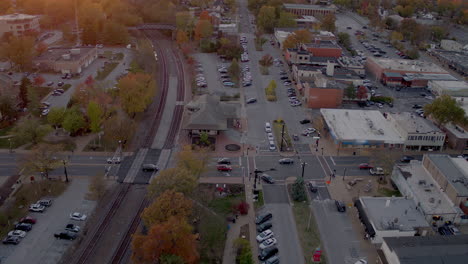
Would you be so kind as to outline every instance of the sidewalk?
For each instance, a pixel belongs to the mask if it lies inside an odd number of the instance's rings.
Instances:
[[[231,224],[229,229],[227,235],[223,257],[223,264],[234,264],[236,257],[236,250],[234,247],[233,242],[239,237],[240,233],[240,227],[247,224],[249,225],[249,236],[250,244],[252,252],[252,257],[255,263],[259,263],[256,257],[258,255],[258,251],[256,239],[255,211],[255,209],[253,202],[253,192],[252,194],[253,186],[253,182],[249,182],[248,177],[245,177],[245,189],[246,201],[249,205],[249,210],[247,215],[239,217],[235,224]],[[248,175],[248,172],[245,174]]]

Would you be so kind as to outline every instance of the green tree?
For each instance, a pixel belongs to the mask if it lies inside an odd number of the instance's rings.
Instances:
[[[348,85],[348,86],[345,91],[345,96],[350,99],[355,99],[357,95],[356,94],[356,89],[353,84],[352,84]]]
[[[104,19],[104,13],[101,6],[97,3],[95,3],[90,0],[85,0],[80,3],[80,7],[78,11],[79,20],[82,31],[82,40],[84,44],[90,44],[95,45],[98,41],[100,33],[99,29],[100,25]]]
[[[32,117],[24,117],[18,121],[13,129],[13,133],[14,137],[15,145],[21,145],[26,143],[30,143],[35,144],[39,143],[42,138],[52,130],[50,126],[46,125],[42,125],[38,118]]]
[[[10,97],[6,95],[1,95],[0,98],[0,120],[9,120],[14,118],[17,116],[17,112],[14,104],[14,100]]]
[[[395,30],[398,26],[398,22],[394,19],[390,17],[386,17],[384,21],[385,25],[387,28],[387,29],[391,30]]]
[[[90,128],[93,133],[98,133],[101,129],[101,124],[103,115],[103,111],[99,104],[98,104],[94,101],[90,101],[87,108],[87,114],[90,124]]]
[[[411,17],[414,13],[415,8],[411,5],[408,5],[404,6],[398,5],[395,9],[395,10],[400,16],[405,17]]]
[[[419,58],[420,54],[419,56],[419,52],[417,48],[415,47],[406,52],[409,58],[414,60]]]
[[[431,35],[433,40],[439,42],[447,36],[447,30],[444,28],[440,26],[434,26],[432,27],[431,28]]]
[[[334,32],[336,31],[336,27],[335,24],[336,18],[334,14],[333,13],[329,13],[331,14],[328,14],[322,19],[321,26],[322,29],[327,31]]]
[[[276,25],[276,12],[274,7],[265,5],[260,8],[259,13],[257,17],[257,24],[264,32],[268,33],[272,33],[274,28]]]
[[[259,64],[262,68],[261,69],[262,74],[268,74],[268,71],[269,67],[273,65],[273,57],[271,55],[267,54],[266,54],[259,60]]]
[[[350,34],[343,32],[339,32],[338,35],[338,39],[339,43],[347,49],[349,50],[351,46]]]
[[[213,31],[213,27],[210,21],[208,20],[199,20],[195,28],[195,39],[198,40],[204,39],[209,37],[212,35]]]
[[[228,69],[228,72],[231,77],[235,80],[238,81],[240,77],[240,67],[238,62],[236,58],[234,58],[231,63],[231,64]]]
[[[425,114],[429,116],[430,115],[441,127],[447,123],[451,122],[459,124],[465,124],[466,122],[465,111],[460,106],[455,99],[448,95],[443,95],[433,100],[432,104],[428,104],[424,106]]]
[[[292,186],[292,192],[293,200],[299,202],[306,201],[307,199],[307,197],[304,186],[304,182],[303,179],[298,177],[295,182]]]
[[[51,108],[50,111],[47,116],[47,120],[49,124],[55,127],[56,130],[63,122],[65,116],[65,112],[66,112],[64,108],[59,108],[53,107],[55,108]]]
[[[287,37],[283,43],[283,48],[285,49],[292,48],[296,48],[302,44],[308,43],[312,41],[312,35],[310,31],[305,29],[301,30],[297,30],[295,31]]]
[[[280,15],[276,24],[277,27],[282,27],[286,28],[291,27],[296,27],[297,25],[296,21],[295,20],[295,16],[291,13],[285,11],[281,11],[280,14]]]
[[[27,107],[29,102],[28,99],[28,90],[31,84],[30,80],[27,78],[25,77],[21,79],[20,87],[19,88],[19,92],[18,96],[20,100],[20,107],[22,108]]]
[[[192,193],[198,183],[197,178],[192,175],[188,170],[181,168],[170,168],[165,170],[160,171],[158,177],[155,177],[150,183],[148,187],[148,196],[151,198],[156,198],[164,192],[168,190],[173,190],[173,191],[182,193],[186,195]]]
[[[183,258],[179,256],[175,255],[168,254],[164,254],[160,256],[159,263],[162,264],[185,264],[185,262]]]
[[[390,38],[392,42],[396,41],[400,41],[403,40],[403,34],[397,31],[392,31]]]
[[[64,119],[62,125],[63,128],[71,134],[74,134],[79,130],[85,127],[85,121],[83,115],[79,109],[75,107],[72,107],[66,111]]]
[[[126,142],[130,140],[133,136],[135,131],[136,126],[135,122],[131,119],[124,113],[118,113],[103,122],[103,128],[104,136],[110,147],[116,147],[119,141]]]
[[[27,92],[28,104],[28,108],[31,114],[35,116],[39,116],[41,113],[41,111],[40,106],[41,108],[40,99],[35,87],[29,86]]]
[[[210,145],[209,136],[207,132],[203,132],[201,133],[200,134],[200,143],[206,146]]]

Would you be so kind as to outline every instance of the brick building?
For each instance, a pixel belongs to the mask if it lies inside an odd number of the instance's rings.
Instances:
[[[395,59],[377,58],[373,57],[369,57],[366,61],[366,68],[369,73],[374,76],[377,80],[381,80],[385,77],[383,73],[398,73],[402,75],[409,73],[428,74],[448,74],[448,72],[435,64],[430,62],[414,60]],[[390,76],[388,74],[386,76]]]
[[[313,54],[312,55],[312,56],[323,57],[333,57],[337,59],[342,56],[342,49],[335,41],[331,41],[323,40],[321,41],[316,41],[312,43],[303,44],[301,48],[308,51]]]
[[[56,72],[65,73],[78,74],[82,72],[84,68],[88,67],[98,56],[98,51],[96,47],[79,47],[77,48],[52,48],[42,54],[34,59],[33,62],[33,66],[40,70],[51,70]]]
[[[21,36],[27,32],[34,32],[32,31],[38,32],[40,31],[39,16],[30,15],[24,14],[20,14],[14,13],[16,14],[12,14],[0,16],[0,38],[6,33],[10,33],[15,36]]]
[[[341,106],[343,98],[343,92],[346,87],[346,85],[332,80],[328,78],[321,74],[317,74],[312,78],[313,80],[309,82],[302,82],[298,84],[299,90],[303,91],[305,103],[308,108],[318,109],[323,108],[336,108]]]

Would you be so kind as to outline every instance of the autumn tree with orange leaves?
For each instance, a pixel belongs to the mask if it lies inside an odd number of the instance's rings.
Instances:
[[[161,194],[149,207],[145,208],[141,216],[146,226],[151,226],[162,223],[166,221],[171,217],[175,217],[185,219],[192,213],[192,201],[186,198],[182,193],[172,190],[168,190]]]
[[[199,255],[197,251],[196,239],[196,235],[192,234],[192,227],[187,223],[186,219],[171,216],[167,221],[162,223],[151,226],[147,235],[138,234],[133,237],[132,246],[132,260],[136,263],[147,264],[160,263],[162,256],[173,255],[181,257],[186,264],[195,264],[199,259]]]
[[[122,108],[130,115],[134,115],[142,112],[148,107],[152,100],[156,92],[156,83],[152,76],[148,74],[142,73],[131,73],[121,79],[120,80],[117,86],[119,90],[119,94]]]

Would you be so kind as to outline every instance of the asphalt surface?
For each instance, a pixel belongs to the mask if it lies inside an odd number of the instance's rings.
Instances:
[[[70,220],[69,214],[73,212],[79,212],[85,214],[89,217],[95,206],[95,202],[86,200],[85,196],[88,191],[88,179],[77,179],[72,181],[70,185],[62,195],[53,200],[52,206],[48,207],[44,213],[30,213],[29,215],[37,219],[37,222],[18,245],[6,245],[0,244],[0,260],[2,264],[35,263],[47,264],[58,263],[62,255],[73,242],[73,241],[55,239],[53,234],[63,231],[65,227],[69,222],[77,225],[83,229],[85,222]],[[77,236],[82,236],[84,232],[80,231]]]

